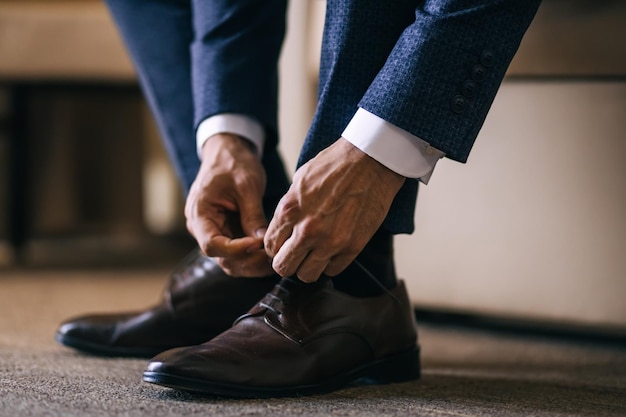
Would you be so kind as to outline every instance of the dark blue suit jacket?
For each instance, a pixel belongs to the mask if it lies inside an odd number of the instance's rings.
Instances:
[[[310,136],[314,143],[307,144],[301,163],[306,161],[337,138],[359,106],[419,137],[446,153],[447,157],[465,162],[508,66],[541,0],[328,0],[320,74],[320,100]],[[193,15],[196,38],[191,47],[196,121],[220,112],[240,112],[256,117],[271,130],[276,130],[276,64],[285,27],[285,0],[220,0],[216,1],[195,1]]]
[[[541,0],[328,0],[321,59],[319,97],[316,113],[303,147],[299,163],[304,163],[338,139],[357,109],[361,107],[428,142],[451,158],[462,162],[466,160],[509,64]],[[265,126],[267,134],[264,164],[268,173],[268,193],[273,193],[269,207],[283,194],[287,181],[275,149],[277,134],[277,62],[285,30],[286,0],[107,0],[134,59],[146,96],[154,111],[173,159],[187,185],[193,180],[198,166],[192,132],[204,118],[220,113],[243,113],[257,119]],[[393,233],[411,232],[418,181],[406,181],[382,227]]]

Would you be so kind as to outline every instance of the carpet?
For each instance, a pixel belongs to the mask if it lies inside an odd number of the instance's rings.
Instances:
[[[423,377],[419,381],[378,386],[354,386],[326,395],[298,398],[253,400],[232,400],[184,393],[143,383],[141,377],[146,361],[134,359],[106,359],[87,356],[55,344],[53,337],[58,323],[70,316],[90,312],[116,311],[147,306],[159,296],[166,274],[160,270],[115,270],[81,271],[10,270],[0,272],[0,417],[47,416],[129,416],[167,417],[172,416],[449,416],[626,416],[626,347],[583,340],[571,340],[424,324],[420,324],[420,340],[423,356]]]

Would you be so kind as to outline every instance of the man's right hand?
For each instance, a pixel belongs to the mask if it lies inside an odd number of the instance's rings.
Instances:
[[[266,184],[266,175],[263,167],[250,144],[246,140],[231,134],[217,134],[206,141],[202,149],[202,163],[197,176],[191,187],[186,201],[185,212],[188,230],[196,239],[201,249],[206,255],[214,258],[228,275],[243,277],[258,277],[272,274],[271,262],[263,249],[263,240],[267,225],[262,206],[262,199]]]

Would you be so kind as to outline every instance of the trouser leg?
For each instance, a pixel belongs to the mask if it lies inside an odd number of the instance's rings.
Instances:
[[[186,193],[197,174],[200,162],[197,155],[195,135],[193,82],[192,77],[192,57],[190,49],[194,41],[193,14],[191,1],[157,0],[107,0],[107,4],[123,38],[136,69],[142,90],[157,122],[166,149]],[[271,216],[278,200],[284,193],[288,186],[282,162],[275,147],[266,147],[262,161],[267,173],[268,185],[264,206],[267,215]],[[207,70],[216,71],[220,69],[210,68]]]
[[[135,67],[142,90],[156,121],[166,149],[185,190],[187,190],[195,177],[199,167],[199,162],[196,151],[193,126],[193,108],[189,46],[193,38],[190,3],[185,1],[147,1],[107,0],[107,4],[114,19]]]

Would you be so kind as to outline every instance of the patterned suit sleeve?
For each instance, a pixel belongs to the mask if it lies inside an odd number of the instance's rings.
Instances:
[[[429,0],[417,9],[415,21],[404,30],[382,68],[360,101],[359,106],[389,122],[424,140],[445,153],[449,158],[465,162],[478,133],[481,128],[508,66],[539,6],[540,0],[473,0]]]
[[[278,86],[277,63],[285,32],[286,0],[270,0],[266,1],[250,0],[193,0],[193,21],[195,37],[191,46],[192,74],[195,114],[194,121],[196,130],[203,120],[218,114],[233,113],[247,116],[259,122],[266,130],[266,147],[275,145],[277,133],[277,92]]]

